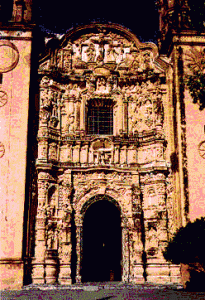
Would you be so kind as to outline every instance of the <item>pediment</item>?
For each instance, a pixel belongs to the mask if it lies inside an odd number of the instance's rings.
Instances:
[[[155,63],[155,61],[158,56],[158,47],[153,43],[141,43],[133,33],[124,27],[116,24],[93,24],[95,23],[85,26],[80,26],[67,32],[57,43],[54,37],[55,43],[50,40],[47,46],[45,53],[41,55],[39,72],[51,72],[54,70],[66,75],[74,75],[83,76],[89,72],[92,72],[96,76],[109,76],[114,72],[119,72],[120,76],[128,76],[132,75],[137,76],[148,70],[152,71],[152,73],[158,73],[163,72],[163,66]]]

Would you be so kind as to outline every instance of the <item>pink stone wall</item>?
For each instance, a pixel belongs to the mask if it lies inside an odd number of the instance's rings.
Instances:
[[[0,197],[1,201],[0,210],[1,215],[0,222],[1,231],[0,234],[0,260],[1,278],[0,287],[5,288],[8,284],[8,288],[12,286],[12,282],[22,285],[23,278],[23,274],[21,262],[22,254],[23,226],[24,207],[25,197],[26,164],[27,144],[28,109],[29,103],[30,69],[31,40],[16,40],[12,43],[17,47],[20,54],[17,66],[12,70],[3,74],[3,81],[0,87],[0,91],[6,92],[8,97],[8,101],[4,106],[0,107],[0,142],[4,145],[5,153],[0,159]],[[11,264],[4,263],[5,258],[10,260]],[[15,264],[12,266],[12,260],[15,260]],[[31,36],[31,33],[27,33],[27,37]]]
[[[189,188],[189,203],[190,201],[189,212],[190,220],[192,221],[202,216],[205,216],[205,158],[203,158],[199,155],[198,146],[202,141],[205,141],[205,110],[200,111],[198,105],[193,103],[188,91],[186,91],[185,94],[186,111],[187,145],[188,170]]]

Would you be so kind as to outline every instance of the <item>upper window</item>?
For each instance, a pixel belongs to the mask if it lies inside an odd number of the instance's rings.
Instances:
[[[87,117],[87,132],[88,134],[107,135],[113,135],[113,106],[112,102],[108,99],[95,99],[91,101],[90,102],[88,106]]]

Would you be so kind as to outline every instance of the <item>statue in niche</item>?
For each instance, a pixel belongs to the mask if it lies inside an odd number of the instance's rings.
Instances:
[[[104,92],[106,88],[106,81],[104,77],[98,77],[97,82],[97,91],[102,92]]]
[[[107,62],[116,62],[116,56],[118,56],[118,54],[114,47],[113,43],[111,42],[110,42],[108,47],[107,54]]]
[[[147,51],[143,54],[144,66],[146,70],[151,69],[152,69],[151,64],[151,53]]]
[[[103,45],[99,45],[99,51],[96,61],[98,64],[103,63],[104,59],[104,49]]]
[[[76,43],[75,46],[76,46],[76,50],[74,54],[76,59],[80,59],[81,61],[82,55],[82,51],[81,44]]]
[[[152,126],[154,121],[153,120],[153,114],[152,110],[153,110],[152,104],[150,100],[148,100],[145,102],[144,109],[144,121],[147,126],[150,127]]]
[[[52,205],[47,205],[46,208],[46,229],[47,245],[47,249],[53,249],[55,244],[56,239],[57,241],[56,230],[56,225],[52,218],[54,217],[55,211],[55,207]]]
[[[131,70],[136,71],[142,71],[141,67],[140,69],[141,60],[141,56],[139,50],[134,46],[133,45],[130,49],[130,52],[132,57],[132,61],[130,65]]]
[[[90,43],[88,47],[85,52],[86,53],[88,58],[88,62],[94,62],[96,53],[95,47],[94,43]]]
[[[90,75],[86,75],[86,88],[90,93],[91,91],[91,93],[95,91],[95,80],[94,76],[93,76],[89,74]]]
[[[47,109],[47,110],[51,108],[51,99],[49,89],[44,89],[42,90],[41,91],[41,106],[43,109]]]
[[[137,130],[138,115],[137,110],[137,106],[135,102],[131,102],[133,103],[130,103],[130,118],[129,118],[131,122],[130,121],[131,125],[131,132],[134,134]]]
[[[73,114],[70,114],[68,118],[68,123],[67,124],[69,133],[73,133],[75,130],[75,126],[74,121],[75,119]]]

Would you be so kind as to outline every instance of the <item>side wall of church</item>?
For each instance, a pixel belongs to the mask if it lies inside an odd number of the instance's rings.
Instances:
[[[177,223],[177,227],[185,226],[188,219],[192,221],[205,215],[204,181],[205,177],[204,168],[204,150],[205,146],[204,139],[205,130],[204,125],[205,111],[199,100],[203,91],[203,85],[201,85],[201,79],[204,75],[204,37],[200,36],[192,36],[186,34],[173,38],[173,49],[170,58],[173,64],[173,71],[170,71],[171,81],[170,80],[171,100],[173,107],[173,120],[174,122],[173,133],[174,138],[172,144],[174,147],[172,153],[172,167],[175,180],[175,197],[178,219],[182,221]]]
[[[0,192],[1,206],[0,210],[1,216],[0,269],[0,277],[1,281],[0,285],[2,289],[7,288],[17,289],[21,287],[23,283],[23,263],[22,259],[23,231],[24,210],[25,196],[26,168],[27,146],[27,132],[29,104],[30,72],[31,47],[32,31],[24,32],[20,30],[13,31],[5,30],[1,30],[0,51],[0,71],[1,75],[0,92]]]

